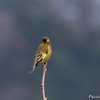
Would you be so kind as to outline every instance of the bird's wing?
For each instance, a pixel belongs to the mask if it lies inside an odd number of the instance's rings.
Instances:
[[[45,44],[41,44],[38,48],[36,52],[35,59],[34,58],[35,62],[40,63],[46,56],[48,52],[48,46]]]

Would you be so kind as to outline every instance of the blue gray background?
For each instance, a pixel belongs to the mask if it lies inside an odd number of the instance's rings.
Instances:
[[[37,67],[32,75],[28,75],[29,70],[32,66],[35,52],[38,46],[41,42],[41,40],[44,36],[48,36],[50,38],[53,50],[53,53],[47,67],[48,69],[46,76],[45,86],[46,90],[46,95],[48,98],[48,100],[91,100],[87,97],[90,95],[100,95],[100,0],[0,0],[0,100],[42,100],[42,95],[40,86],[41,82],[42,73],[42,69],[41,64]]]

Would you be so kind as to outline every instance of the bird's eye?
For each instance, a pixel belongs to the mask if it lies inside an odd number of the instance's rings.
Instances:
[[[43,39],[44,44],[45,43],[47,39]]]

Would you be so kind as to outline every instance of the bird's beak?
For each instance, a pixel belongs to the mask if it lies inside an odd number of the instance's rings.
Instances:
[[[47,42],[50,42],[49,38],[48,40],[47,38]]]

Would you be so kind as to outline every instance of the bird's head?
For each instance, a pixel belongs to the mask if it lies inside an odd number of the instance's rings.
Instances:
[[[42,42],[44,43],[48,43],[46,44],[50,43],[49,37],[43,37]]]

